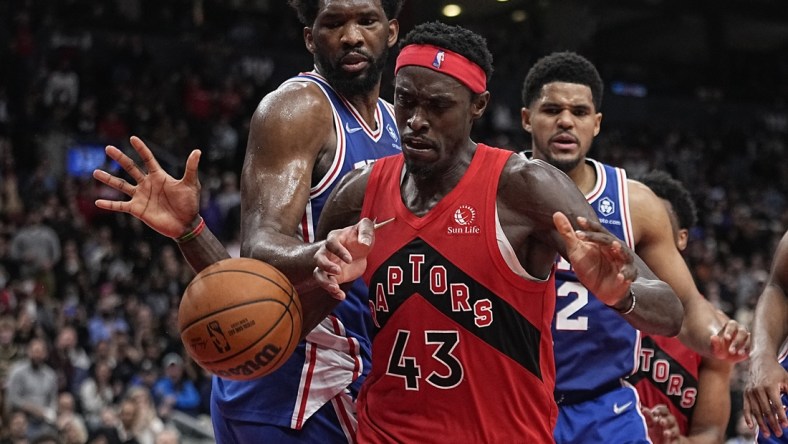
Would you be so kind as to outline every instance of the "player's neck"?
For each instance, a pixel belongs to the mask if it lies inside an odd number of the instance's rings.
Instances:
[[[593,188],[596,182],[596,172],[594,167],[584,159],[577,166],[567,173],[567,174],[573,181],[579,189],[584,195],[590,192]]]
[[[372,130],[376,130],[377,123],[375,119],[378,98],[380,89],[379,84],[369,92],[364,94],[359,94],[352,96],[345,96],[346,100],[351,103],[360,116]]]

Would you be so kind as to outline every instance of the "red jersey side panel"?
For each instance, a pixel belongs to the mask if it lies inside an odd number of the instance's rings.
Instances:
[[[377,161],[371,175],[361,216],[381,220],[396,219],[378,230],[364,278],[370,287],[370,304],[377,331],[373,344],[373,367],[359,397],[359,442],[552,442],[557,409],[553,399],[555,376],[550,325],[555,303],[555,285],[552,277],[544,282],[528,281],[514,273],[504,261],[496,239],[496,199],[499,176],[511,152],[479,145],[465,176],[454,189],[423,217],[414,216],[402,203],[400,181],[404,161],[401,155]]]

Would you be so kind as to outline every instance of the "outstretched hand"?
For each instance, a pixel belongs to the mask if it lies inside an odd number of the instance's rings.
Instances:
[[[711,349],[713,357],[720,360],[736,363],[744,360],[748,358],[751,344],[751,336],[747,327],[730,318],[723,326],[717,334],[711,337]]]
[[[600,224],[591,222],[585,218],[579,216],[578,223],[583,230],[575,230],[566,215],[557,211],[553,216],[554,224],[558,232],[562,237],[566,246],[567,259],[581,282],[604,303],[612,306],[626,296],[631,283],[637,278],[637,269],[634,263],[634,257],[629,249],[625,248],[617,238],[603,228]]]
[[[126,201],[100,199],[95,202],[97,207],[111,211],[128,213],[141,220],[151,228],[164,236],[176,238],[189,230],[199,211],[200,193],[201,187],[197,173],[201,152],[197,150],[192,151],[187,160],[183,179],[177,180],[163,170],[151,151],[141,139],[132,135],[130,142],[142,161],[147,172],[143,171],[131,158],[114,146],[106,146],[106,154],[120,165],[130,176],[136,184],[132,184],[121,178],[98,169],[93,171],[93,177],[100,182],[132,198]]]
[[[368,218],[364,218],[355,225],[338,230],[334,230],[329,233],[325,242],[315,254],[317,266],[313,274],[319,285],[337,300],[344,300],[345,294],[340,285],[354,280],[360,277],[366,268],[366,260],[374,242],[374,233],[375,227],[373,221]]]

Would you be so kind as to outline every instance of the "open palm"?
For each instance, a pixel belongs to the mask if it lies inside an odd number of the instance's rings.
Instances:
[[[133,135],[130,140],[132,146],[140,157],[147,173],[137,166],[131,158],[114,146],[106,146],[106,154],[118,163],[130,176],[135,184],[102,170],[94,170],[93,177],[98,181],[130,197],[129,201],[123,201],[100,199],[95,202],[97,207],[111,211],[128,213],[138,218],[154,230],[167,237],[177,238],[189,230],[198,213],[201,186],[197,174],[197,169],[201,152],[197,150],[192,151],[186,163],[186,168],[183,178],[179,180],[174,178],[163,170],[144,141]]]

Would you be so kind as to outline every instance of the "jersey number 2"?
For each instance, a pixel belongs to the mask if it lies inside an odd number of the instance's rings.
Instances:
[[[582,284],[575,282],[565,282],[556,289],[557,297],[568,297],[575,296],[575,299],[559,310],[556,314],[556,330],[563,330],[584,331],[588,329],[588,316],[575,316],[575,314],[588,304],[588,291]]]

